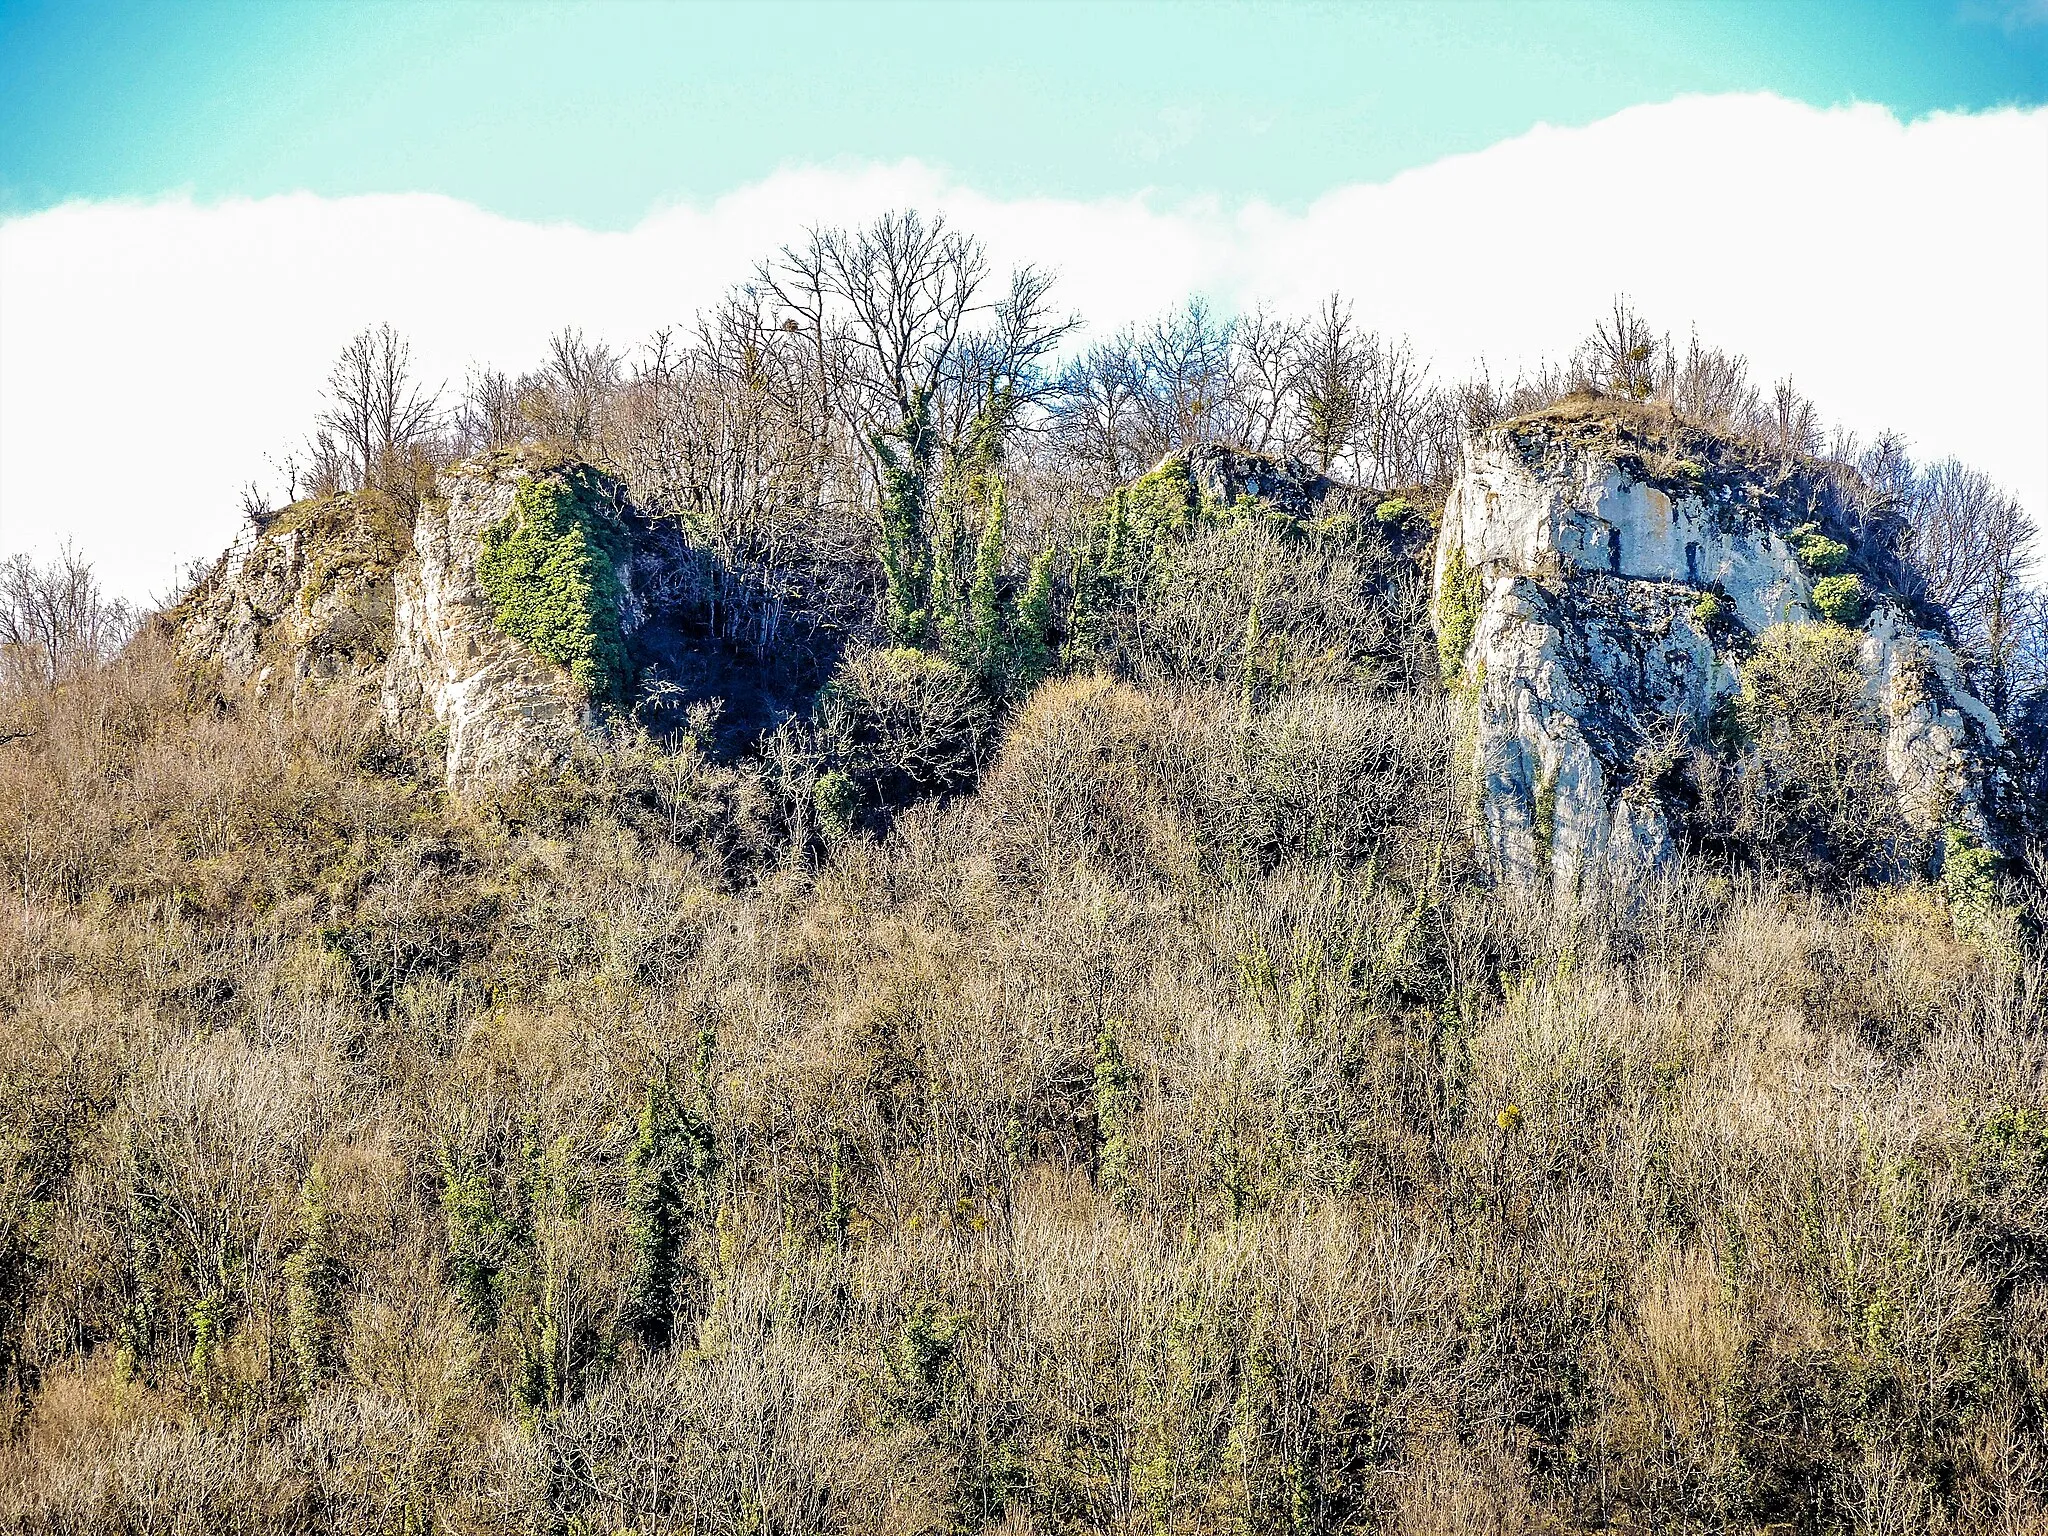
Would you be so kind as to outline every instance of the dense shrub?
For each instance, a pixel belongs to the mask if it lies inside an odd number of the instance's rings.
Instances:
[[[0,1529],[27,1531],[984,1531],[2026,1530],[2048,1517],[2048,1070],[2041,952],[2024,922],[1978,931],[2014,888],[1980,849],[1951,838],[1940,883],[1912,879],[1863,785],[1872,731],[1847,630],[1803,625],[1763,635],[1729,720],[1764,776],[1723,783],[1706,807],[1787,860],[1857,860],[1898,877],[1883,889],[1696,867],[1567,906],[1478,881],[1453,766],[1458,725],[1424,650],[1415,689],[1349,659],[1386,654],[1335,602],[1371,556],[1200,529],[1178,545],[1191,587],[1250,605],[1221,552],[1308,550],[1269,632],[1359,639],[1330,669],[1148,662],[1043,681],[1004,719],[967,669],[923,651],[851,651],[801,738],[802,805],[791,808],[781,762],[717,763],[696,733],[661,742],[621,728],[506,804],[454,806],[348,690],[281,701],[226,695],[147,634],[117,662],[9,696],[0,808]]]

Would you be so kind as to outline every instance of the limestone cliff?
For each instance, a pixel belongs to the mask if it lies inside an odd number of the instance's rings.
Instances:
[[[445,772],[450,788],[461,794],[509,784],[558,764],[581,734],[597,727],[594,704],[620,701],[631,679],[613,675],[628,667],[623,648],[644,612],[634,597],[632,543],[622,488],[585,466],[544,460],[529,452],[493,455],[447,472],[416,521],[410,558],[397,571],[393,643],[384,682],[384,711],[395,723],[430,722],[445,733]],[[492,590],[492,557],[534,520],[565,504],[574,514],[537,536],[564,548],[544,548]],[[524,630],[514,611],[523,595],[539,617]],[[561,592],[533,591],[552,582]]]
[[[380,677],[388,655],[393,623],[394,573],[407,551],[407,531],[399,507],[375,492],[306,500],[292,505],[249,527],[169,616],[180,647],[189,656],[217,661],[230,682],[268,692],[340,680],[363,682]]]
[[[1755,641],[1776,626],[1836,622],[1855,631],[1855,657],[1902,812],[1930,837],[1948,823],[1995,844],[2001,727],[1969,689],[1951,647],[1872,577],[1847,570],[1853,551],[1817,525],[1814,489],[1696,434],[1661,441],[1580,405],[1512,423],[1469,440],[1445,508],[1434,560],[1433,605],[1448,683],[1466,695],[1473,713],[1475,795],[1486,842],[1504,875],[1523,884],[1547,880],[1562,889],[1635,875],[1671,857],[1682,827],[1657,785],[1658,765],[1679,748],[1728,750],[1713,728],[1740,691]]]
[[[439,745],[449,788],[462,796],[509,785],[557,766],[581,734],[603,729],[606,705],[630,705],[646,654],[637,643],[650,607],[644,596],[677,557],[672,540],[634,512],[620,483],[589,466],[529,445],[485,456],[447,471],[413,517],[376,492],[299,502],[251,527],[168,618],[183,652],[218,664],[227,683],[268,693],[353,685],[375,693],[393,726]]]

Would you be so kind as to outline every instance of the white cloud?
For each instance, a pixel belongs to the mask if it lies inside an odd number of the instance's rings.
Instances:
[[[1338,188],[1298,215],[1262,205],[991,199],[915,165],[783,172],[704,208],[669,208],[624,234],[524,224],[430,195],[70,205],[0,223],[0,551],[47,551],[72,538],[126,594],[162,590],[180,560],[213,554],[234,534],[236,488],[306,431],[328,361],[357,327],[387,318],[411,336],[431,378],[459,383],[470,361],[528,367],[564,322],[624,344],[690,315],[804,225],[855,220],[892,205],[940,208],[987,239],[998,257],[1058,267],[1063,299],[1100,328],[1148,315],[1197,290],[1230,307],[1260,299],[1300,309],[1341,288],[1368,324],[1408,336],[1447,373],[1484,359],[1498,374],[1569,349],[1618,290],[1659,324],[1745,351],[1766,380],[1791,372],[1831,417],[1862,431],[1897,426],[1926,454],[1955,454],[1984,467],[2039,515],[2048,504],[2048,108],[1933,117],[1904,126],[1878,107],[1819,111],[1769,96],[1693,98],[1632,109],[1583,129],[1546,128],[1376,184]]]

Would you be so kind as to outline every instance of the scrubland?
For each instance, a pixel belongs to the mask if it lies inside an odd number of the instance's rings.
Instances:
[[[2028,583],[2026,515],[1978,473],[1835,435],[1787,381],[1766,397],[1736,355],[1674,348],[1620,304],[1564,375],[1450,387],[1335,298],[1310,318],[1221,320],[1198,302],[1059,362],[1073,328],[1029,267],[998,288],[978,243],[913,213],[785,248],[687,337],[660,332],[632,359],[566,330],[534,375],[477,374],[452,412],[408,383],[409,351],[388,326],[351,344],[283,509],[251,489],[251,536],[329,529],[314,575],[385,584],[449,464],[532,449],[599,468],[675,540],[673,672],[627,678],[617,594],[590,576],[590,509],[558,499],[535,537],[583,541],[583,565],[501,542],[482,573],[503,629],[619,705],[563,770],[466,801],[445,792],[432,729],[379,707],[375,635],[300,686],[244,686],[160,617],[124,645],[82,565],[0,572],[0,1531],[802,1536],[818,1533],[1855,1532],[2048,1533],[2048,918],[2038,850],[2004,862],[1901,821],[1849,632],[1862,600],[1757,639],[1735,707],[1642,774],[1690,805],[1685,856],[1631,888],[1517,891],[1482,861],[1468,705],[1444,687],[1471,636],[1434,634],[1425,596],[1432,522],[1465,435],[1513,417],[1699,434],[1645,472],[1760,475],[1813,490],[1815,560],[1845,560],[1945,635],[2008,730],[2019,809],[2048,795],[2048,605]],[[1294,461],[1315,505],[1212,504],[1189,456],[1222,446]],[[527,602],[548,570],[575,601]]]
[[[1480,880],[1461,808],[1455,709],[1431,691],[1241,690],[1077,672],[1042,683],[990,741],[979,787],[826,844],[790,842],[773,777],[677,742],[594,754],[559,787],[483,811],[449,805],[363,698],[341,692],[287,706],[230,695],[147,633],[114,662],[12,699],[18,740],[0,752],[1,1341],[10,1392],[0,1503],[11,1529],[167,1531],[2042,1530],[2048,1517],[2048,1101],[2040,949],[1964,939],[1938,886],[1814,888],[1775,870],[1689,863],[1645,888],[1578,907]]]

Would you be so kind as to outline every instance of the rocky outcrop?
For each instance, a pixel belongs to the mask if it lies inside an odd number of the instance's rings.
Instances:
[[[445,776],[450,789],[463,796],[506,786],[559,765],[580,735],[595,726],[591,690],[566,669],[505,631],[479,572],[489,536],[516,519],[518,489],[537,477],[562,477],[563,468],[516,455],[500,455],[459,466],[445,475],[415,522],[411,557],[397,574],[393,641],[383,689],[385,713],[395,723],[430,722],[445,734]],[[630,595],[630,562],[622,562],[613,575]]]
[[[582,735],[604,728],[604,704],[628,704],[643,656],[634,644],[649,606],[643,596],[677,560],[671,542],[632,510],[619,483],[595,470],[528,444],[451,468],[411,520],[388,498],[365,492],[294,504],[249,530],[168,619],[183,652],[218,663],[225,682],[262,691],[349,685],[372,691],[395,728],[439,742],[449,789],[467,797],[556,768]]]
[[[1188,476],[1203,505],[1228,508],[1243,499],[1255,500],[1270,510],[1296,519],[1307,517],[1334,487],[1330,481],[1299,462],[1220,444],[1203,444],[1185,452]]]
[[[1820,570],[1851,553],[1809,520],[1815,504],[1800,488],[1698,441],[1659,450],[1593,416],[1567,414],[1513,423],[1469,440],[1445,508],[1434,560],[1433,606],[1448,683],[1466,695],[1473,713],[1475,797],[1486,844],[1506,878],[1565,889],[1630,878],[1669,859],[1679,842],[1680,818],[1659,794],[1658,768],[1680,750],[1716,750],[1714,724],[1739,692],[1754,640],[1776,625],[1820,623],[1824,612],[1858,627],[1857,658],[1902,811],[1928,832],[1952,822],[1995,844],[2000,725],[1967,687],[1954,654],[1936,631],[1915,624],[1907,605],[1862,580],[1823,588]]]
[[[394,571],[405,555],[407,534],[397,505],[375,492],[302,500],[251,525],[169,616],[179,648],[193,658],[217,661],[227,681],[266,692],[337,682],[371,683],[381,676],[389,650],[394,614]]]

